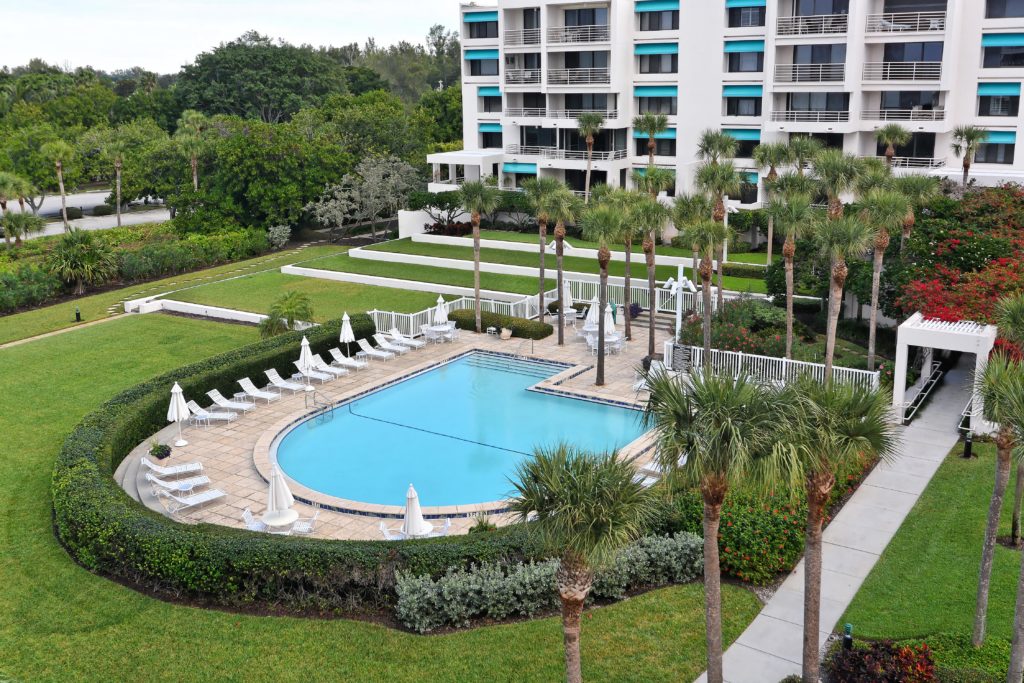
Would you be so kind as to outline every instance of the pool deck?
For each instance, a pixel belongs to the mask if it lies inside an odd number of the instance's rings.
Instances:
[[[605,386],[594,386],[596,358],[569,328],[563,348],[557,345],[555,335],[535,342],[462,332],[456,342],[431,345],[384,362],[372,360],[367,368],[315,386],[318,400],[337,404],[476,349],[566,363],[573,367],[543,382],[538,386],[584,398],[635,405],[639,399],[633,388],[641,359],[647,354],[647,329],[634,330],[633,341],[627,343],[622,353],[606,357]],[[187,427],[183,434],[189,445],[174,449],[161,466],[200,461],[211,481],[210,487],[224,491],[227,495],[196,510],[179,513],[177,520],[188,523],[201,522],[243,528],[242,511],[248,507],[258,519],[265,510],[271,446],[275,437],[290,424],[311,412],[306,406],[306,392],[288,393],[269,405],[263,403],[230,423],[208,427]],[[401,508],[346,501],[345,509],[358,510],[361,514],[321,509],[313,537],[340,539],[382,540],[379,525],[383,519],[389,528],[399,527],[402,521],[391,517]],[[449,534],[465,533],[475,522],[471,514],[494,505],[424,508],[426,515],[452,516]],[[290,481],[295,497],[327,504],[338,502]],[[143,503],[155,509],[161,509],[140,472],[137,482]],[[173,424],[154,436],[162,443],[174,443],[178,434]],[[126,460],[137,459],[148,452],[149,438],[134,449]],[[297,502],[294,507],[302,519],[312,516],[314,507]],[[669,333],[656,331],[656,351],[660,352]],[[487,515],[496,524],[508,523],[508,516],[500,513]],[[432,518],[435,526],[444,523]],[[641,460],[651,457],[644,453]]]

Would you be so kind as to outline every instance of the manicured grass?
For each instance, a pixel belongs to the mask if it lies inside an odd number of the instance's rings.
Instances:
[[[552,618],[432,637],[411,635],[360,622],[249,616],[177,606],[154,600],[86,571],[71,562],[52,534],[49,488],[53,459],[67,433],[81,416],[118,391],[161,372],[255,339],[253,328],[156,315],[132,317],[0,351],[0,364],[18,371],[0,374],[0,390],[9,409],[0,411],[0,514],[0,679],[30,681],[298,681],[321,680],[376,681],[550,681],[562,678],[562,649],[559,619]],[[587,681],[691,681],[704,667],[704,638],[701,584],[659,590],[585,615],[583,634],[584,673]],[[723,587],[725,642],[733,641],[759,609],[752,594],[728,585]]]
[[[235,276],[235,271],[247,268],[251,271],[279,268],[283,265],[342,251],[339,247],[312,247],[300,252],[293,250],[272,253],[258,258],[162,279],[158,281],[116,289],[17,314],[0,317],[0,344],[75,326],[74,310],[77,305],[80,309],[84,323],[108,317],[107,309],[119,302],[156,294],[207,279],[212,280]]]
[[[524,233],[496,230],[481,230],[481,238],[485,239],[534,244],[539,244],[538,233]],[[658,244],[656,248],[656,254],[660,255],[689,258],[693,256],[691,252],[664,244]],[[565,241],[574,248],[598,249],[599,243],[585,240],[581,238],[567,236]],[[635,254],[643,254],[641,244],[634,244],[631,251]],[[612,251],[625,252],[625,245],[609,245]],[[553,241],[553,225],[548,229],[548,245]]]
[[[730,253],[727,261],[732,262],[765,265],[767,264],[767,252],[751,252],[749,253]],[[776,252],[773,256],[773,262],[778,262],[781,258]]]
[[[980,558],[988,507],[993,487],[995,450],[992,444],[976,444],[973,452],[980,457],[968,460],[961,459],[962,445],[954,447],[876,565],[842,619],[853,624],[855,634],[870,638],[925,640],[935,651],[937,662],[946,666],[964,666],[1006,675],[1017,579],[1021,560],[1021,553],[997,544],[988,609],[986,646],[977,652],[970,646]],[[1008,534],[1012,510],[1013,474],[1002,513],[1000,535]]]

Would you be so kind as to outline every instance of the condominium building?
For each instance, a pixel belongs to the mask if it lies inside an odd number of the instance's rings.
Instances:
[[[757,169],[750,156],[757,143],[807,135],[857,156],[881,155],[874,131],[893,121],[913,132],[910,142],[896,149],[897,171],[959,177],[962,164],[951,148],[953,127],[970,124],[990,131],[975,158],[972,173],[982,184],[1024,179],[1024,154],[1015,155],[1016,138],[1021,131],[1020,100],[1024,69],[1024,0],[603,0],[498,0],[496,5],[462,5],[464,151],[429,155],[434,171],[433,191],[451,190],[463,181],[495,175],[501,187],[514,188],[533,175],[557,177],[579,192],[584,189],[586,142],[577,132],[576,117],[582,112],[600,112],[606,121],[594,144],[592,182],[629,187],[633,171],[647,167],[647,139],[632,127],[633,116],[646,112],[666,113],[670,126],[656,140],[655,163],[676,171],[676,192],[690,191],[696,165],[695,151],[701,131],[711,128],[729,132],[740,142],[736,163],[747,174],[741,203],[755,205],[765,169]]]

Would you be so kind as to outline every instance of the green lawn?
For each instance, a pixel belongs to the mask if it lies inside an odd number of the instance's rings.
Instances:
[[[484,239],[522,243],[539,244],[539,238],[537,233],[525,233],[497,230],[481,230],[481,238]],[[655,252],[659,255],[692,258],[692,252],[663,244],[658,244]],[[566,237],[566,242],[572,247],[578,248],[595,249],[599,247],[598,243],[585,240],[581,238]],[[625,252],[625,245],[609,245],[612,251]],[[641,244],[635,244],[631,251],[635,254],[643,254]],[[548,236],[548,245],[553,241],[553,227],[549,227]]]
[[[728,262],[746,263],[750,264],[767,265],[767,252],[733,253],[728,254]],[[773,255],[773,262],[777,262],[781,259],[777,253]]]
[[[0,629],[0,678],[21,681],[318,681],[552,681],[563,677],[559,620],[552,618],[432,637],[411,635],[360,622],[251,616],[176,606],[154,600],[86,571],[70,561],[52,534],[49,486],[53,459],[65,436],[81,416],[118,391],[154,375],[255,339],[253,328],[155,315],[129,317],[104,325],[0,350],[0,364],[17,371],[0,374],[0,389],[8,409],[0,411]],[[587,681],[691,681],[704,667],[702,592],[700,583],[660,590],[585,615],[583,634],[584,669]],[[724,585],[725,641],[731,642],[759,610],[758,602],[749,592]]]
[[[953,449],[861,588],[842,620],[854,624],[854,634],[870,638],[922,639],[935,649],[938,662],[946,666],[970,666],[1006,676],[1017,579],[1021,560],[1020,553],[997,544],[988,610],[986,646],[975,652],[970,643],[982,542],[993,485],[995,453],[992,444],[979,444],[974,449],[979,458],[964,461],[960,444]],[[1002,515],[1000,535],[1009,534],[1014,480],[1012,475]]]

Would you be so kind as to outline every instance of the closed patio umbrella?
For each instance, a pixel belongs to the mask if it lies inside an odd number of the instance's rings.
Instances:
[[[276,464],[272,466],[269,482],[266,511],[262,518],[265,523],[272,525],[287,524],[297,518],[297,512],[290,508],[296,502],[279,468]]]
[[[407,501],[401,531],[407,537],[421,537],[429,535],[433,530],[433,525],[427,522],[423,516],[417,493],[410,482],[406,498]]]
[[[343,316],[339,339],[340,342],[346,344],[346,351],[348,355],[351,355],[350,347],[349,345],[355,341],[354,333],[351,326],[350,317],[346,311]]]
[[[609,335],[615,333],[615,322],[611,304],[607,304],[605,311],[605,320],[604,318],[605,335]]]
[[[564,309],[568,309],[574,307],[575,303],[568,280],[563,282],[563,289],[562,296]]]
[[[171,399],[167,414],[167,418],[168,422],[176,422],[178,425],[178,439],[173,445],[177,447],[182,447],[188,445],[187,441],[183,439],[181,423],[189,418],[190,414],[188,407],[181,388],[176,381],[171,389]]]
[[[448,323],[448,308],[446,303],[442,296],[439,295],[433,318],[434,325],[443,325]]]
[[[300,356],[298,362],[300,371],[305,374],[315,369],[308,340],[304,335],[301,344]],[[309,377],[305,375],[306,385],[306,391],[313,391],[313,387],[309,383]]]
[[[596,328],[599,323],[600,307],[599,298],[596,296],[591,300],[585,322],[585,326]]]

